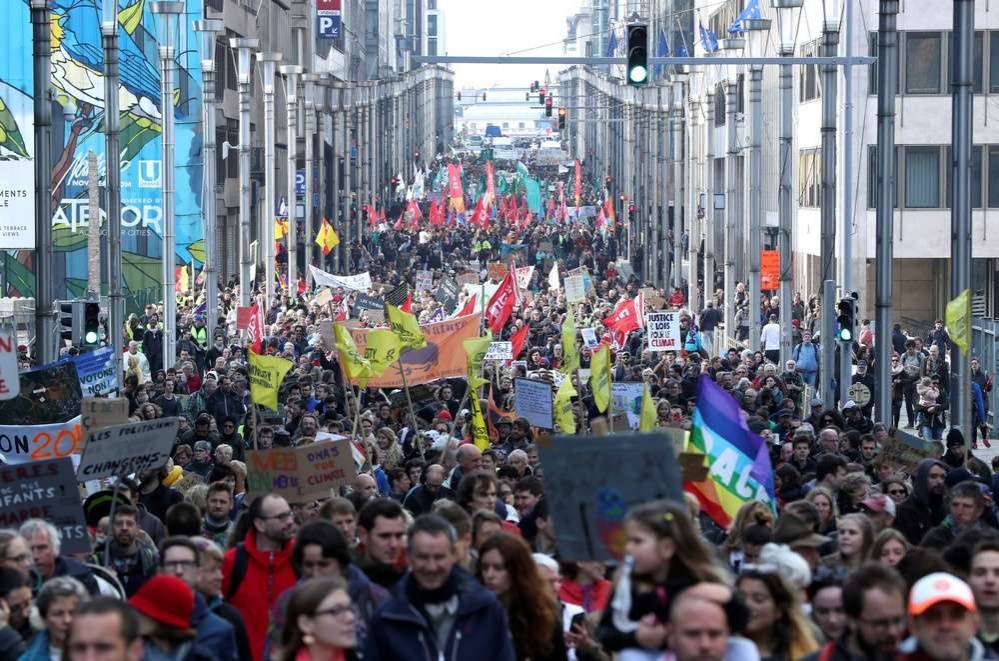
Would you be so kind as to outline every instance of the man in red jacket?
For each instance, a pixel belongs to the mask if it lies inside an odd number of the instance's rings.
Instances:
[[[267,634],[269,613],[282,593],[298,581],[292,562],[293,542],[295,524],[291,508],[283,497],[269,494],[255,498],[246,514],[249,518],[249,530],[244,541],[226,552],[223,562],[223,579],[222,592],[224,599],[240,612],[244,620],[254,661],[262,661],[264,646]]]

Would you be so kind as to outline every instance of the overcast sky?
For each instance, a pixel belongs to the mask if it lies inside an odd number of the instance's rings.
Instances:
[[[579,0],[439,0],[438,5],[445,14],[447,55],[499,56],[513,54],[528,56],[563,55],[561,41],[567,34],[565,19],[580,6]],[[543,79],[546,66],[459,64],[450,66],[456,71],[456,87],[466,86],[489,87],[493,85],[527,87],[531,81]],[[553,80],[564,65],[548,65]],[[525,49],[531,49],[525,52],[514,53]]]

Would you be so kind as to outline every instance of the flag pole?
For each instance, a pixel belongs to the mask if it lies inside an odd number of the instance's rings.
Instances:
[[[413,428],[414,434],[418,434],[418,426],[416,422],[416,418],[412,400],[401,358],[403,352],[400,351],[400,357],[398,363],[400,373],[402,380],[410,415],[410,421]]]
[[[352,437],[356,439],[359,427],[360,411],[360,386],[350,386],[357,389],[354,391],[355,401],[354,421],[352,433]]]
[[[254,451],[258,451],[259,417],[258,406],[255,402],[252,405],[253,418],[252,416],[253,424],[253,445]]]

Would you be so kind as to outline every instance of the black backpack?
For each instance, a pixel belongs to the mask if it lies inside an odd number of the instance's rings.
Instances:
[[[225,602],[230,602],[237,592],[242,581],[245,577],[248,567],[250,557],[243,542],[239,542],[235,547],[236,551],[232,571],[230,582],[224,598]],[[298,567],[294,567],[296,578],[299,577]]]

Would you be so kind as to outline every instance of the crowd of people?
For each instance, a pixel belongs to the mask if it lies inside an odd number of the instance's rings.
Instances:
[[[939,321],[927,338],[909,337],[896,326],[892,420],[874,419],[873,401],[844,401],[827,410],[816,394],[820,365],[818,306],[796,296],[792,311],[766,301],[760,351],[744,349],[722,328],[722,291],[702,305],[642,280],[640,253],[631,264],[622,255],[625,228],[604,212],[602,192],[582,192],[583,203],[600,210],[595,218],[562,214],[553,200],[538,218],[527,217],[524,195],[513,188],[501,213],[472,222],[450,210],[442,225],[414,219],[401,201],[376,214],[362,240],[343,249],[342,274],[368,272],[376,286],[366,293],[333,286],[320,304],[308,282],[269,301],[254,291],[264,316],[260,352],[294,362],[281,387],[276,411],[263,410],[250,400],[248,338],[235,328],[240,283],[224,286],[213,336],[195,295],[181,299],[176,360],[163,364],[161,306],[128,317],[122,394],[134,419],[179,418],[177,438],[168,465],[90,495],[83,505],[93,538],[93,554],[64,555],[58,529],[39,518],[0,532],[0,660],[19,659],[416,660],[716,660],[999,659],[999,473],[974,455],[978,432],[988,445],[985,407],[992,377],[972,365],[978,413],[972,438],[946,426],[949,338]],[[524,373],[553,384],[564,363],[563,327],[568,317],[612,349],[612,380],[648,384],[659,428],[690,429],[702,374],[734,398],[747,427],[769,446],[774,484],[773,505],[747,501],[726,526],[711,518],[692,494],[677,502],[649,498],[626,512],[624,557],[609,563],[561,555],[547,473],[535,441],[539,433],[514,407],[513,378]],[[361,327],[380,323],[351,310],[359,293],[380,297],[408,282],[408,307],[421,322],[450,318],[474,295],[434,296],[441,283],[472,274],[485,283],[491,263],[534,266],[496,340],[506,340],[528,329],[514,360],[487,362],[483,389],[470,390],[466,378],[441,379],[418,392],[355,386],[345,378],[339,353],[322,336],[323,321],[352,319]],[[247,495],[247,452],[314,443],[321,433],[352,436],[364,457],[355,478],[328,498],[295,503],[273,493]],[[679,309],[682,349],[650,353],[642,327],[620,336],[607,321],[620,305],[640,296],[646,310]],[[577,434],[587,434],[603,416],[585,379],[566,373],[576,384],[573,412]],[[889,451],[904,402],[908,425],[933,456],[912,463]],[[873,394],[873,333],[865,321],[853,350],[854,377]],[[552,286],[552,265],[562,277],[584,266],[592,281],[584,302],[567,303],[565,287]],[[487,448],[476,444],[469,398],[481,398],[490,436]],[[782,365],[771,339],[790,323],[795,337],[792,358]],[[573,339],[582,369],[590,369],[593,349],[580,332]],[[467,158],[462,164],[467,180],[483,175],[482,165]],[[432,271],[433,287],[416,289],[418,271]],[[742,329],[746,292],[740,284],[736,297]],[[333,271],[332,255],[319,267]]]

